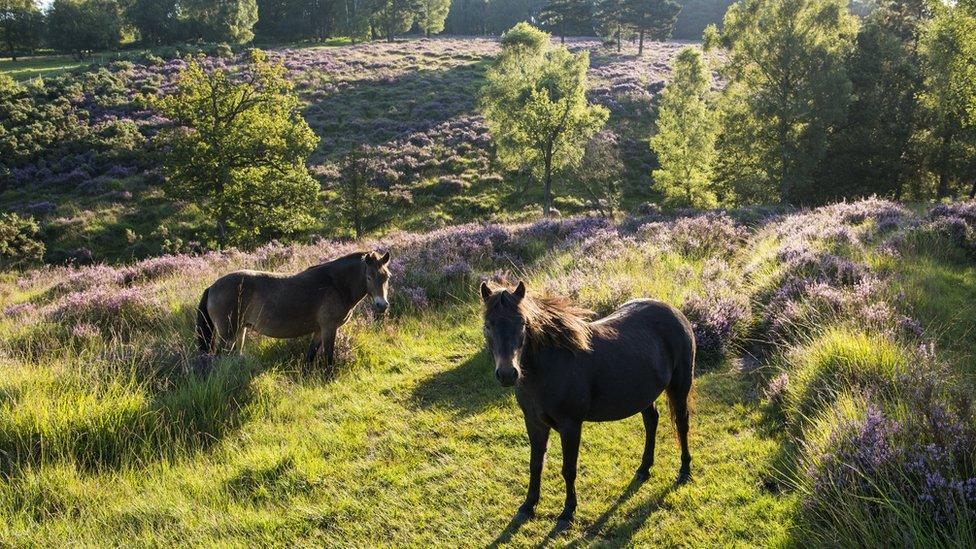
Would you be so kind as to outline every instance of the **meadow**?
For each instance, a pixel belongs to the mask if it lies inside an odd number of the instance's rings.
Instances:
[[[161,189],[162,163],[152,137],[169,122],[154,109],[151,100],[171,92],[179,72],[187,66],[186,55],[206,54],[207,67],[239,67],[244,54],[195,46],[175,46],[148,51],[134,51],[125,59],[83,65],[62,74],[24,80],[5,92],[17,121],[10,121],[2,150],[9,173],[0,173],[0,201],[6,210],[32,216],[40,222],[47,262],[80,261],[131,261],[167,253],[196,251],[216,247],[207,237],[213,230],[199,204],[168,200]],[[478,95],[491,60],[499,51],[498,41],[490,38],[435,38],[386,43],[272,49],[271,59],[283,62],[303,106],[303,116],[320,140],[309,162],[310,171],[323,183],[337,178],[338,164],[356,144],[371,146],[384,187],[397,190],[400,208],[380,229],[423,230],[476,220],[509,221],[537,217],[539,192],[527,174],[501,174],[492,160],[495,149],[479,109]],[[668,79],[670,61],[683,46],[678,43],[652,43],[640,59],[631,43],[619,54],[596,39],[574,39],[568,46],[591,51],[589,99],[612,110],[608,130],[619,143],[624,166],[624,203],[633,209],[655,198],[648,181],[654,158],[647,144],[653,101]],[[309,235],[345,236],[348,231],[325,215]],[[564,191],[555,204],[565,214],[582,213],[590,207]],[[19,80],[30,74],[37,62],[0,63],[0,70]]]
[[[806,210],[764,208],[635,216],[616,222],[587,216],[548,221],[464,224],[425,232],[393,232],[374,241],[319,240],[315,243],[163,256],[134,262],[34,269],[0,279],[0,545],[80,545],[532,545],[543,543],[578,545],[883,545],[895,538],[908,546],[973,545],[976,520],[976,423],[971,405],[976,303],[976,203],[907,206],[871,199]],[[483,346],[477,283],[526,281],[531,290],[564,294],[602,314],[636,295],[661,299],[679,306],[692,321],[700,347],[691,433],[694,481],[675,487],[678,458],[672,422],[662,419],[652,479],[639,486],[631,481],[643,444],[641,419],[583,427],[577,522],[567,533],[552,531],[562,500],[558,440],[550,445],[538,517],[523,524],[510,523],[527,483],[528,445],[513,394],[496,384]],[[361,309],[344,329],[334,373],[301,366],[305,342],[250,338],[244,356],[223,357],[207,375],[196,372],[193,321],[200,293],[218,273],[242,267],[294,271],[360,247],[389,249],[393,255],[391,313],[380,319]]]

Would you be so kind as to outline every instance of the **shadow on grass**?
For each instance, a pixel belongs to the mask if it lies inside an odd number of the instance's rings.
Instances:
[[[462,416],[474,415],[504,399],[507,393],[495,380],[492,374],[493,370],[486,352],[480,351],[463,360],[458,366],[437,373],[427,378],[414,388],[411,398],[419,407],[439,407],[451,410],[457,415]]]

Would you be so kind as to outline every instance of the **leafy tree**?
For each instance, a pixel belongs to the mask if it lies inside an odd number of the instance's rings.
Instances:
[[[667,40],[671,35],[681,7],[672,0],[625,0],[625,16],[627,24],[635,30],[639,38],[638,55],[642,55],[645,36],[653,40]]]
[[[161,134],[165,150],[166,191],[174,198],[202,201],[204,208],[215,217],[221,243],[247,243],[295,234],[310,227],[318,200],[319,188],[308,172],[304,162],[317,145],[317,138],[300,114],[300,103],[284,76],[284,65],[269,63],[264,53],[254,49],[246,69],[234,74],[222,69],[206,70],[195,60],[180,74],[175,92],[161,99],[158,104],[160,111],[174,122],[174,126]]]
[[[549,0],[545,5],[540,13],[538,18],[543,27],[560,37],[561,42],[565,44],[565,37],[569,34],[583,31],[592,25],[592,3],[588,0]]]
[[[587,85],[586,74],[589,64],[588,52],[572,54],[564,47],[551,47],[549,35],[526,23],[519,23],[502,36],[502,51],[488,75],[488,82],[483,91],[484,114],[497,145],[499,161],[509,168],[529,167],[544,186],[544,214],[549,217],[552,200],[552,171],[577,165],[582,155],[584,142],[607,122],[608,112],[604,107],[587,103],[586,94]]]
[[[375,22],[389,42],[393,41],[396,36],[409,31],[413,24],[415,17],[420,10],[420,0],[380,0],[379,6],[374,15]]]
[[[34,0],[0,0],[0,44],[4,45],[13,61],[17,61],[18,51],[32,51],[40,45],[44,29],[44,19]]]
[[[179,0],[179,8],[183,18],[188,26],[188,30],[194,37],[213,42],[223,42],[241,44],[249,42],[253,37],[253,28],[258,20],[258,9],[256,0]]]
[[[923,84],[922,58],[919,44],[921,36],[932,15],[930,0],[888,0],[876,6],[866,18],[857,36],[856,49],[847,64],[852,83],[853,98],[847,122],[832,140],[826,168],[822,177],[834,183],[821,186],[823,201],[850,196],[885,195],[900,198],[907,178],[917,173],[920,162],[914,140],[920,121],[918,100]]]
[[[623,34],[626,30],[627,25],[628,5],[629,0],[596,0],[594,7],[594,18],[597,23],[598,30],[601,35],[616,42],[616,48],[619,53],[621,51]]]
[[[385,166],[376,151],[366,146],[360,146],[345,157],[337,174],[331,174],[322,178],[327,192],[327,201],[329,212],[338,218],[338,224],[352,229],[356,237],[359,238],[391,222],[396,217],[400,207],[409,205],[413,202],[410,193],[395,186],[389,186],[384,177]]]
[[[179,18],[179,0],[134,0],[129,6],[126,11],[127,18],[138,31],[143,42],[155,45],[161,45],[174,42],[182,38],[182,23]]]
[[[369,36],[370,28],[370,20],[373,6],[370,0],[340,0],[337,16],[337,26],[338,32],[345,36],[350,37],[354,42],[359,39],[364,39]]]
[[[587,141],[582,161],[571,180],[580,193],[590,200],[590,201],[602,215],[612,218],[619,209],[622,198],[622,179],[625,168],[620,156],[619,137],[612,131],[604,130],[597,133]]]
[[[95,51],[100,51],[118,47],[122,37],[122,15],[119,3],[114,0],[55,0],[52,5],[48,14],[48,41],[57,50],[74,53],[80,57]]]
[[[437,34],[443,31],[446,18],[451,6],[451,0],[419,0],[419,8],[417,14],[417,23],[419,28],[429,37],[433,34]]]
[[[717,197],[713,187],[714,166],[717,159],[715,144],[717,129],[716,118],[707,103],[712,77],[697,48],[689,47],[680,52],[673,65],[673,81],[663,90],[657,122],[657,133],[651,140],[651,147],[658,156],[660,168],[653,172],[655,184],[664,195],[667,202],[673,205],[708,208],[717,206]]]
[[[740,196],[777,194],[781,202],[803,202],[814,194],[815,175],[825,157],[828,138],[834,129],[845,120],[852,86],[844,63],[852,48],[857,20],[847,12],[847,0],[744,0],[731,6],[725,17],[723,30],[719,33],[713,26],[707,31],[706,42],[710,47],[719,42],[729,53],[722,72],[728,81],[723,97],[722,134],[719,140],[720,147],[719,180],[741,188]]]
[[[976,154],[976,54],[976,14],[966,3],[954,6],[942,6],[923,39],[925,62],[925,79],[921,102],[928,120],[928,130],[924,137],[929,150],[929,164],[938,177],[937,195],[940,199],[949,196],[953,174],[964,170]],[[971,194],[976,194],[975,182]]]

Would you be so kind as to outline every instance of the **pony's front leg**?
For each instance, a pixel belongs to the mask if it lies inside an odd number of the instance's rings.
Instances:
[[[572,421],[560,426],[559,430],[563,454],[562,474],[566,484],[566,497],[563,511],[558,518],[557,529],[567,529],[573,520],[577,502],[575,484],[577,469],[582,423]]]
[[[550,431],[550,427],[539,420],[526,414],[524,417],[531,448],[529,467],[530,475],[528,491],[525,501],[520,507],[516,515],[515,520],[526,520],[534,515],[535,507],[539,500],[541,485],[541,478]]]
[[[321,337],[320,333],[313,333],[308,351],[306,357],[306,366],[311,367],[314,363],[321,345]]]
[[[321,330],[321,342],[324,355],[325,355],[326,367],[330,370],[334,365],[335,344],[337,327],[333,326],[327,326]]]

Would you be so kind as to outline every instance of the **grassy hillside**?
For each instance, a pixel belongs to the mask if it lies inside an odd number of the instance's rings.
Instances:
[[[875,200],[794,212],[753,210],[628,219],[617,225],[592,217],[530,224],[473,224],[420,234],[399,233],[368,245],[390,249],[395,257],[391,316],[376,321],[360,310],[344,331],[335,374],[300,367],[305,342],[251,338],[244,357],[225,357],[208,376],[193,373],[192,322],[199,293],[217,274],[240,266],[292,271],[356,248],[356,244],[328,241],[292,247],[272,245],[253,251],[168,256],[116,267],[48,268],[4,277],[0,289],[0,544],[15,546],[81,544],[181,544],[470,545],[499,544],[663,545],[878,544],[894,535],[908,545],[973,544],[976,521],[975,475],[976,423],[964,397],[971,393],[976,346],[972,334],[976,297],[976,203],[913,209]],[[677,303],[693,321],[700,348],[691,436],[695,481],[676,488],[678,454],[670,421],[662,420],[653,477],[641,487],[630,483],[643,446],[640,419],[584,426],[576,526],[559,536],[551,531],[562,500],[558,440],[550,448],[538,518],[521,525],[510,523],[527,483],[528,446],[514,396],[494,382],[482,341],[476,285],[479,279],[526,279],[531,290],[564,293],[602,313],[634,295]]]
[[[167,201],[159,188],[162,172],[152,137],[168,122],[152,110],[150,99],[171,90],[177,73],[186,65],[182,51],[173,49],[168,60],[152,54],[133,54],[133,59],[79,68],[62,75],[27,81],[2,93],[13,98],[18,119],[8,125],[0,168],[0,210],[30,214],[42,222],[48,262],[84,259],[130,261],[164,253],[205,249],[214,227],[195,204]],[[313,172],[326,180],[354,144],[375,146],[386,184],[401,189],[411,203],[392,225],[411,231],[470,221],[518,219],[538,215],[539,191],[520,174],[500,173],[493,162],[494,151],[477,103],[485,72],[499,47],[494,39],[448,38],[274,50],[271,55],[285,64],[305,107],[303,115],[321,140],[309,163]],[[650,174],[654,161],[647,142],[652,126],[652,99],[663,88],[677,44],[652,44],[639,59],[630,45],[621,55],[593,41],[577,40],[569,46],[592,51],[590,98],[612,109],[609,129],[618,134],[625,163],[626,202],[632,209],[650,199]],[[564,182],[556,181],[557,206],[567,214],[588,209],[580,199],[565,199]],[[349,230],[324,217],[310,234],[340,236]],[[219,67],[236,67],[241,58],[211,55],[204,64]],[[0,70],[20,78],[30,65],[0,64]]]

